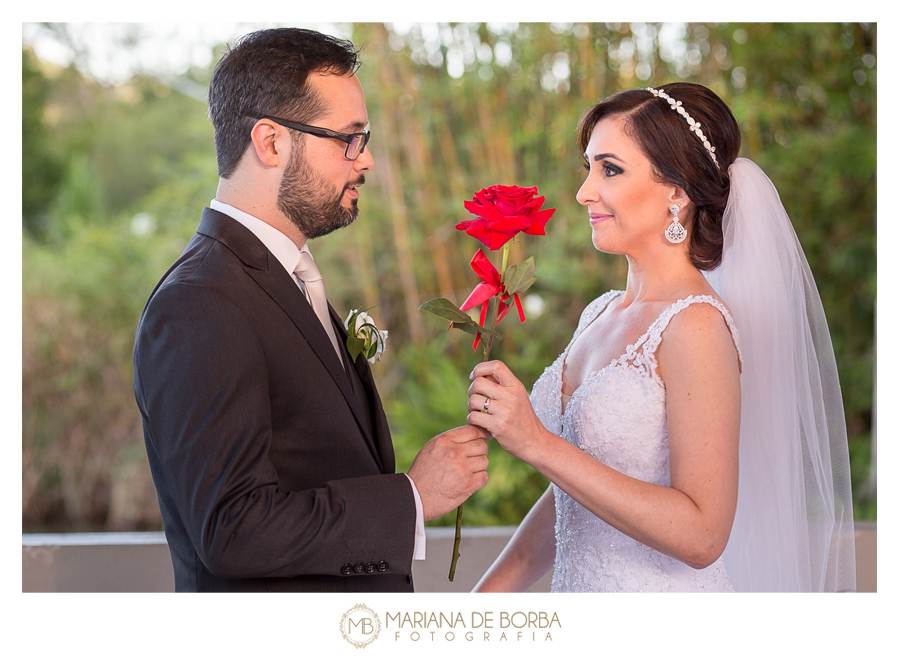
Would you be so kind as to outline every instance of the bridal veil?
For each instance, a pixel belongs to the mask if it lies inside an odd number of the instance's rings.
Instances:
[[[739,487],[736,516],[724,559],[735,591],[771,592],[788,591],[855,591],[855,551],[847,439],[842,400],[832,345],[821,301],[803,250],[773,184],[756,164],[740,157],[729,168],[731,189],[723,220],[724,246],[722,264],[707,277],[731,309],[738,328],[743,354]]]

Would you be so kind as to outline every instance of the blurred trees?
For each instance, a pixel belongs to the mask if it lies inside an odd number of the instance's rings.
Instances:
[[[161,527],[155,491],[146,462],[140,420],[132,390],[132,350],[137,321],[150,290],[180,253],[196,226],[196,209],[214,197],[216,174],[212,133],[201,104],[150,78],[135,78],[129,85],[107,88],[90,81],[73,68],[59,70],[38,62],[28,49],[23,50],[23,84],[44,92],[30,97],[23,110],[23,529],[106,530]],[[59,163],[57,176],[37,175],[33,184],[27,172],[41,169],[41,162]],[[28,189],[43,184],[40,194]]]
[[[23,156],[22,169],[23,189],[23,227],[33,235],[42,235],[45,230],[52,197],[61,179],[63,153],[54,150],[51,133],[43,116],[49,93],[50,82],[40,71],[39,63],[30,50],[23,50],[22,67],[22,114]]]
[[[461,302],[477,281],[468,264],[478,245],[452,227],[467,216],[461,202],[491,184],[537,185],[555,214],[544,237],[523,236],[514,243],[511,263],[534,254],[539,278],[526,300],[528,323],[504,328],[505,339],[496,350],[529,387],[568,342],[583,306],[607,289],[624,287],[625,260],[594,251],[583,209],[573,199],[583,176],[573,133],[581,113],[598,99],[622,89],[684,79],[709,85],[732,107],[744,133],[743,155],[759,163],[778,187],[814,271],[830,324],[843,387],[858,516],[875,518],[875,500],[862,489],[869,477],[873,401],[875,268],[875,26],[862,24],[357,24],[352,39],[363,48],[359,77],[366,91],[376,165],[362,191],[360,219],[350,228],[312,245],[328,274],[329,298],[341,314],[364,305],[391,335],[386,358],[373,367],[392,427],[400,470],[407,469],[420,446],[435,433],[464,422],[468,374],[477,359],[467,335],[446,333],[440,322],[415,310],[421,302],[440,295]],[[100,86],[73,69],[57,70],[39,61],[23,48],[23,528],[112,529],[160,527],[131,386],[131,350],[136,324],[147,296],[196,228],[200,209],[214,196],[217,181],[211,131],[202,102],[145,75],[117,88]],[[541,476],[493,446],[490,484],[467,504],[468,524],[517,523],[547,484]],[[192,71],[184,77],[204,85],[209,72]]]

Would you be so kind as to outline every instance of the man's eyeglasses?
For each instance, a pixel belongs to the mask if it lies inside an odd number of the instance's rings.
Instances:
[[[283,119],[277,118],[272,116],[264,115],[262,118],[268,119],[288,128],[319,137],[337,139],[348,144],[345,153],[345,157],[349,160],[354,161],[359,157],[365,148],[370,138],[370,131],[367,129],[359,133],[347,134],[321,128],[298,123]]]

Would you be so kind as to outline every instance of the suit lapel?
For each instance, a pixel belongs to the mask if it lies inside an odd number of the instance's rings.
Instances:
[[[364,403],[370,419],[377,452],[380,456],[383,463],[383,473],[395,473],[395,457],[389,428],[380,398],[368,363],[361,353],[354,361],[350,362],[349,355],[345,348],[344,353],[349,368],[348,373],[354,381],[358,396],[365,399]],[[335,322],[339,340],[345,346],[348,333],[342,321],[333,308],[330,308],[333,321]]]
[[[295,282],[278,261],[250,230],[228,216],[205,207],[197,232],[222,242],[244,262],[246,272],[275,303],[279,305],[292,321],[337,385],[351,410],[380,469],[385,473],[383,461],[359,401],[353,391],[348,376],[339,360],[332,344],[314,311]],[[343,345],[347,334],[334,310],[329,304],[332,320],[337,319],[335,328]]]

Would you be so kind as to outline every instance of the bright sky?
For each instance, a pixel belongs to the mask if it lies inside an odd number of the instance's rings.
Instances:
[[[107,84],[121,84],[137,73],[152,75],[163,80],[174,80],[192,67],[206,69],[221,55],[223,43],[232,43],[239,35],[280,24],[276,23],[233,23],[183,22],[177,23],[135,22],[99,23],[77,22],[52,24],[26,23],[22,25],[23,43],[31,46],[42,60],[66,66],[74,61],[80,70]],[[502,66],[508,65],[513,56],[507,37],[517,29],[519,23],[487,21],[488,30],[501,37],[493,49],[478,38],[468,25],[428,22],[419,24],[428,61],[435,66],[445,65],[449,76],[458,78],[479,61],[483,65],[495,61]],[[658,38],[661,48],[660,54],[665,61],[687,62],[693,53],[699,62],[700,52],[688,52],[684,40],[685,23],[665,23],[659,31],[645,23],[632,23],[633,39],[623,41],[611,56],[639,60],[635,72],[639,79],[646,80],[650,74],[650,66],[644,61]],[[569,75],[568,55],[558,52],[551,71],[545,71],[542,83],[547,90],[552,90]],[[300,25],[346,38],[352,37],[352,26],[348,23],[311,22]],[[404,36],[413,28],[413,23],[393,22],[393,31]],[[561,33],[571,33],[573,22],[551,22],[551,28]],[[579,24],[574,29],[578,36],[580,29],[587,33],[586,27]]]
[[[66,34],[71,38],[71,47],[50,30],[38,23],[22,23],[22,43],[31,45],[40,59],[66,66],[72,61],[76,50],[87,56],[83,64],[93,77],[103,82],[114,84],[124,82],[137,72],[151,73],[165,77],[181,74],[191,66],[206,68],[211,63],[215,47],[219,44],[232,42],[238,36],[255,30],[280,25],[284,23],[199,22],[165,23],[69,23],[65,25]],[[322,23],[296,24],[343,37],[349,36],[349,29],[346,24]]]

